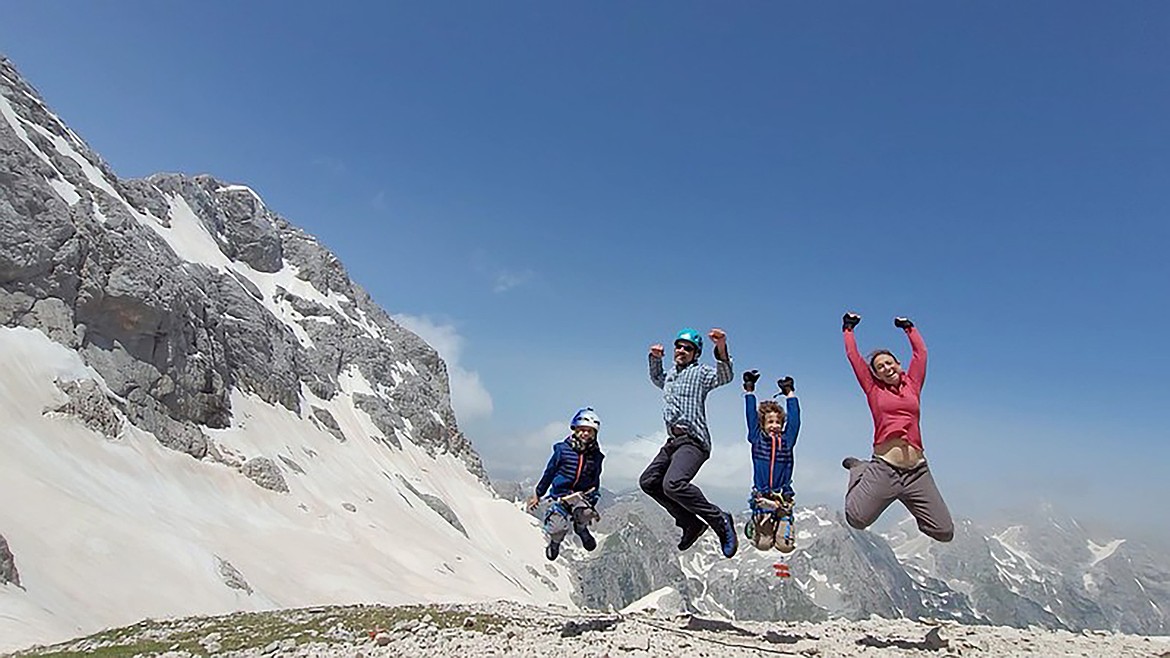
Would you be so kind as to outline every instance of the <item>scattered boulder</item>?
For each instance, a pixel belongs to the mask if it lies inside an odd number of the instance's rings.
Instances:
[[[215,555],[217,563],[217,570],[224,583],[230,588],[243,591],[250,595],[253,593],[253,590],[242,574],[229,562]]]
[[[0,534],[0,584],[6,584],[11,583],[18,586],[21,586],[19,574],[15,565],[14,557],[4,536]]]
[[[580,621],[574,620],[569,620],[562,626],[560,634],[563,638],[579,636],[586,632],[596,631],[599,632],[609,631],[616,627],[621,619],[614,617],[612,618],[601,618],[584,620]]]
[[[795,644],[803,640],[815,640],[820,639],[816,636],[807,634],[793,634],[785,633],[774,630],[767,630],[762,637],[767,642],[775,644]]]
[[[890,639],[878,638],[868,635],[857,641],[857,644],[870,647],[883,648],[895,647],[901,649],[912,650],[937,651],[948,647],[948,641],[941,638],[940,629],[936,627],[929,631],[922,641],[913,641],[901,639]]]
[[[51,411],[77,418],[88,428],[97,432],[109,439],[117,438],[121,430],[122,422],[110,401],[95,380],[62,381],[58,380],[55,385],[68,397],[68,401]]]
[[[219,632],[211,632],[199,641],[199,644],[210,654],[219,653],[222,649],[221,641],[223,635]]]
[[[244,475],[263,488],[280,493],[289,493],[289,488],[278,466],[271,460],[265,457],[255,457],[246,461],[241,468]]]
[[[292,470],[297,473],[302,475],[306,474],[304,470],[297,462],[290,458],[283,455],[278,455],[279,459],[287,466]]]
[[[311,408],[314,419],[335,437],[338,441],[343,443],[347,441],[347,438],[332,414],[328,410],[314,406]]]
[[[408,489],[451,525],[465,536],[469,535],[460,520],[453,510],[439,497],[421,492],[416,488],[407,480],[399,474],[397,477]]]
[[[700,630],[722,632],[732,632],[746,636],[754,636],[754,633],[729,622],[721,620],[708,619],[695,616],[690,616],[687,623],[683,628],[686,630]]]

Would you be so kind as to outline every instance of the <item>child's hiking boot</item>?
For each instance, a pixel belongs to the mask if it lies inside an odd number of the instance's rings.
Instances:
[[[723,512],[721,515],[721,523],[716,524],[714,528],[719,536],[722,553],[728,558],[732,558],[736,553],[738,549],[738,536],[735,531],[733,519],[729,513]]]
[[[779,511],[784,517],[792,514],[795,506],[794,495],[786,493],[781,496]]]
[[[776,529],[774,544],[775,548],[782,553],[787,554],[792,552],[795,548],[795,535],[792,517],[784,517]]]
[[[583,547],[587,551],[591,551],[595,550],[597,546],[597,542],[590,532],[587,527],[582,527],[576,530],[576,533],[580,539]]]
[[[751,535],[748,537],[752,542],[753,546],[759,550],[769,550],[774,544],[776,532],[776,517],[772,514],[756,514],[749,523],[753,526]]]
[[[548,560],[553,561],[556,559],[559,554],[560,548],[560,542],[551,542],[551,541],[546,547],[545,553]]]
[[[760,510],[769,511],[775,511],[780,505],[780,501],[774,498],[772,494],[762,494],[755,497],[754,502],[754,506]]]
[[[695,519],[690,527],[684,528],[678,547],[679,551],[684,551],[690,548],[704,532],[708,526],[700,520]]]
[[[844,459],[843,458],[842,465],[845,469],[850,470],[863,462],[859,459],[851,456]]]

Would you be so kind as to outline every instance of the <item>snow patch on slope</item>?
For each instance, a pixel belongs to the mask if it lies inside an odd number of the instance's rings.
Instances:
[[[1106,559],[1112,555],[1125,541],[1124,539],[1115,539],[1104,545],[1095,544],[1092,540],[1087,540],[1087,546],[1093,558],[1089,565],[1091,567]]]
[[[35,330],[0,328],[0,412],[6,420],[0,443],[0,499],[23,503],[0,506],[0,525],[15,556],[25,589],[0,587],[0,651],[56,640],[150,617],[216,613],[329,603],[516,600],[571,605],[567,573],[551,578],[555,591],[531,573],[545,562],[539,522],[493,494],[453,456],[432,456],[406,439],[400,452],[379,445],[372,422],[345,394],[323,401],[302,390],[310,404],[328,409],[351,440],[343,443],[294,413],[244,393],[233,392],[234,424],[224,430],[204,430],[230,455],[267,457],[279,466],[291,491],[282,495],[259,487],[228,465],[198,460],[161,446],[153,436],[125,423],[120,435],[111,441],[69,417],[41,412],[65,402],[53,380],[93,379],[103,380],[74,353]],[[458,517],[473,542],[403,485],[440,497]],[[228,588],[217,571],[220,557],[236,567],[253,591]],[[343,380],[354,389],[363,385],[352,371]]]
[[[165,240],[178,257],[189,262],[201,264],[226,274],[233,273],[250,281],[261,291],[263,304],[274,316],[291,329],[301,343],[307,347],[312,347],[312,342],[302,325],[305,320],[333,321],[333,318],[307,317],[296,311],[281,294],[281,290],[330,309],[377,340],[382,337],[381,331],[360,312],[357,320],[346,312],[346,306],[353,307],[353,301],[338,292],[323,293],[309,282],[299,277],[300,269],[285,260],[281,269],[274,273],[260,272],[243,263],[228,258],[221,249],[217,236],[213,236],[204,223],[181,195],[166,195],[169,205],[168,226],[153,222],[147,224]]]
[[[18,137],[29,148],[32,153],[51,167],[56,174],[56,177],[48,179],[48,183],[60,197],[70,205],[74,205],[80,198],[75,186],[66,179],[55,166],[50,158],[45,154],[32,142],[23,126],[24,122],[17,114],[7,98],[0,94],[0,112]]]
[[[679,594],[673,587],[666,586],[652,592],[633,602],[620,610],[621,614],[630,614],[636,612],[641,612],[657,610],[661,607],[662,600],[666,597]]]
[[[262,197],[251,188],[245,185],[234,184],[220,187],[215,190],[220,193],[227,192],[244,192],[251,195],[262,208],[264,205]]]

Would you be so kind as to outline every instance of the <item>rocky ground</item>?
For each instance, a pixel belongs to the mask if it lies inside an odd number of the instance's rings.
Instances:
[[[697,656],[724,657],[753,656],[900,656],[1049,656],[1170,658],[1170,639],[1097,632],[1080,633],[945,623],[935,625],[905,620],[832,621],[816,623],[730,622],[691,616],[663,616],[648,612],[632,614],[584,614],[561,608],[541,608],[502,602],[476,605],[384,606],[325,607],[146,622],[49,647],[34,647],[15,656],[165,656],[173,658],[214,655],[244,658],[276,656],[332,656],[348,658],[374,658],[380,656],[457,656],[464,658],[483,656]]]

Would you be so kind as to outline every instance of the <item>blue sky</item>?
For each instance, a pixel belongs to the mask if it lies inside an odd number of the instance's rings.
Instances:
[[[859,343],[909,356],[893,315],[915,318],[932,351],[923,409],[924,441],[937,481],[957,516],[979,517],[1045,500],[1134,533],[1161,533],[1170,449],[1165,421],[1170,225],[1170,5],[1163,3],[737,3],[578,3],[36,2],[6,2],[0,46],[55,110],[125,177],[180,170],[251,185],[273,208],[332,248],[379,303],[438,345],[452,366],[460,421],[497,477],[536,476],[575,408],[590,403],[602,414],[608,485],[630,485],[660,437],[660,396],[645,375],[645,349],[685,326],[725,328],[737,368],[794,376],[805,409],[795,478],[799,501],[839,504],[845,481],[841,456],[868,454],[872,421],[840,347],[840,314],[851,308],[863,314]],[[714,456],[698,480],[726,505],[740,505],[751,482],[738,382],[712,394],[709,410],[716,433]]]

